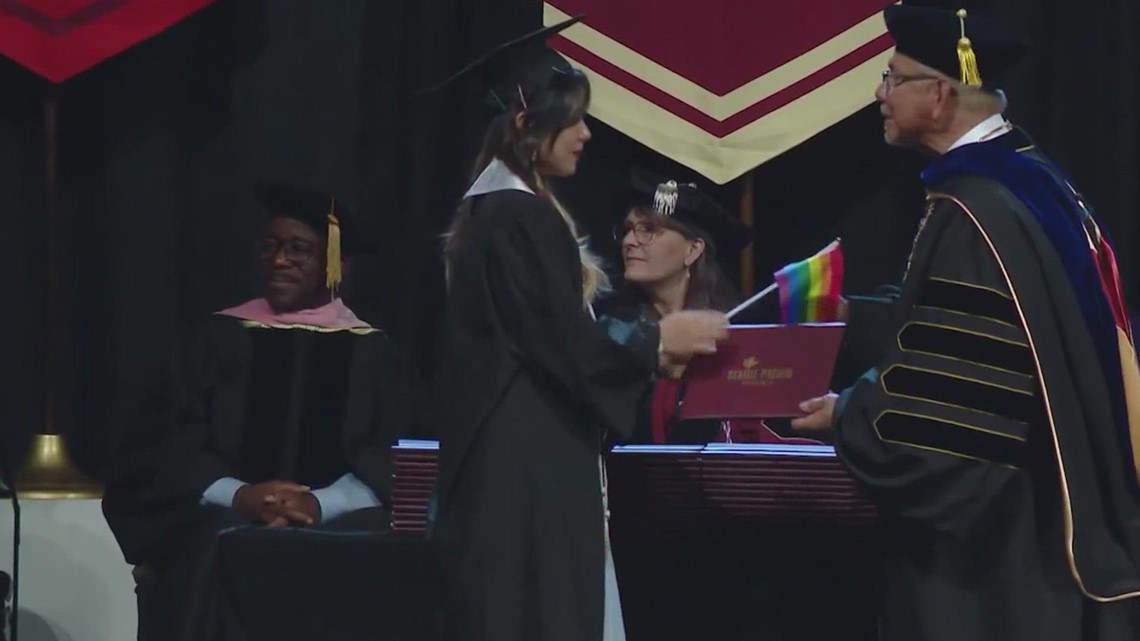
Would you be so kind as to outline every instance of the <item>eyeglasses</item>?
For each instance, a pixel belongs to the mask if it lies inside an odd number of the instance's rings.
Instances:
[[[315,257],[317,252],[316,246],[310,242],[294,239],[282,241],[272,238],[266,238],[255,243],[255,250],[259,259],[266,261],[274,260],[279,253],[283,253],[286,260],[293,263],[303,263]]]
[[[889,68],[883,70],[881,76],[881,84],[889,90],[907,82],[921,80],[936,80],[941,79],[937,76],[929,74],[903,74]]]
[[[640,245],[647,245],[653,242],[653,240],[664,232],[664,227],[658,224],[643,221],[632,224],[627,223],[623,225],[615,226],[613,233],[615,240],[620,243],[624,241],[625,237],[632,231],[636,242]]]

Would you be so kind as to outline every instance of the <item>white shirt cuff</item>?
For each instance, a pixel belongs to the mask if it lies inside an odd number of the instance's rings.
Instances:
[[[320,506],[322,522],[331,520],[348,512],[382,505],[382,503],[370,488],[351,473],[343,476],[329,486],[311,491]]]
[[[232,507],[234,498],[238,490],[247,484],[237,479],[230,477],[223,477],[211,484],[203,493],[200,503],[203,505],[215,505],[229,508]]]

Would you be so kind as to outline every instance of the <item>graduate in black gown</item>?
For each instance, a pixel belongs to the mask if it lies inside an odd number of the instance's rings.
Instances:
[[[264,184],[258,191],[270,219],[256,249],[264,296],[212,315],[187,337],[149,391],[116,456],[116,471],[106,486],[103,510],[128,562],[137,566],[141,639],[166,641],[234,638],[233,622],[214,566],[219,530],[237,526],[308,526],[387,530],[387,504],[391,489],[390,447],[409,425],[407,384],[396,351],[384,333],[358,318],[336,294],[351,253],[369,251],[370,244],[345,206],[328,195],[286,184]]]
[[[548,189],[550,179],[573,174],[590,133],[584,121],[590,89],[585,76],[544,45],[545,37],[568,23],[527,35],[490,54],[477,65],[489,86],[496,113],[487,131],[474,182],[464,196],[448,237],[446,252],[448,284],[447,319],[434,403],[441,448],[434,533],[445,579],[444,634],[449,641],[597,641],[624,637],[608,549],[601,455],[608,435],[629,436],[641,398],[662,354],[678,359],[713,350],[727,323],[722,313],[682,312],[655,322],[631,322],[617,341],[593,320],[590,302],[605,280],[593,257],[578,243],[573,222]]]
[[[999,26],[966,12],[893,6],[884,15],[898,47],[877,91],[887,143],[921,149],[934,157],[921,175],[929,194],[898,305],[896,341],[880,365],[843,393],[807,401],[803,409],[816,412],[797,423],[805,430],[833,426],[839,456],[879,509],[886,529],[884,638],[890,641],[974,640],[979,641],[1122,641],[1140,638],[1136,599],[1140,596],[1140,503],[1137,490],[1140,420],[1136,360],[1110,243],[1091,209],[1059,167],[1003,116],[1005,97],[995,86],[1024,49],[1022,43]]]

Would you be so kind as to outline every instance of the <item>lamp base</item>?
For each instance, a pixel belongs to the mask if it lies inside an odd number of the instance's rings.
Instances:
[[[102,487],[79,471],[70,458],[62,434],[34,434],[27,460],[14,479],[17,495],[22,499],[96,499],[102,497]]]

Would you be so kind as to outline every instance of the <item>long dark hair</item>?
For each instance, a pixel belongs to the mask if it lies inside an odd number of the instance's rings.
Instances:
[[[524,99],[520,92],[511,96],[501,112],[489,124],[471,176],[473,182],[495,158],[501,161],[539,196],[549,199],[562,216],[575,239],[579,238],[574,220],[549,189],[543,177],[537,172],[536,165],[542,145],[565,129],[574,125],[584,118],[590,99],[590,85],[585,75],[578,70],[568,69],[555,74],[547,86]],[[448,280],[454,259],[467,241],[466,228],[471,217],[471,202],[468,198],[459,206],[446,235],[445,252]],[[596,294],[608,288],[608,281],[597,257],[580,245],[585,301],[592,300]],[[515,123],[522,113],[522,128]]]
[[[684,223],[672,217],[662,216],[650,208],[642,206],[636,206],[632,209],[642,216],[666,228],[677,232],[689,240],[702,239],[705,245],[702,255],[689,268],[689,278],[684,301],[684,309],[709,309],[721,311],[727,311],[733,308],[739,300],[739,296],[728,278],[717,262],[717,247],[711,235],[696,226]],[[626,282],[624,287],[627,296],[638,302],[642,307],[643,312],[651,316],[657,316],[648,292],[635,284]]]

